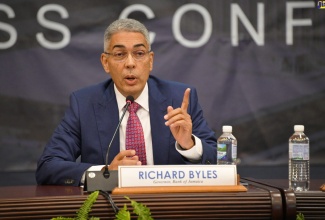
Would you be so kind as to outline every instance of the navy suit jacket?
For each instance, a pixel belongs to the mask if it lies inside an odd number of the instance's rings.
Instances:
[[[73,185],[78,186],[84,172],[91,166],[105,164],[105,159],[108,146],[119,121],[119,115],[113,81],[110,79],[102,83],[82,89],[71,94],[70,99],[70,105],[65,114],[61,122],[54,132],[38,162],[36,174],[36,179],[38,184]],[[161,80],[151,75],[148,80],[150,117],[154,164],[156,165],[179,164],[186,164],[190,162],[176,151],[175,146],[175,140],[169,129],[165,124],[164,116],[167,112],[167,107],[172,106],[176,108],[180,107],[182,103],[184,92],[188,87],[191,88],[190,100],[187,112],[191,115],[193,127],[193,134],[202,140],[203,148],[203,154],[200,163],[205,164],[216,164],[217,148],[215,133],[208,126],[198,101],[196,90],[184,84],[175,82]],[[119,140],[119,133],[118,132],[110,148],[108,165],[120,151]]]

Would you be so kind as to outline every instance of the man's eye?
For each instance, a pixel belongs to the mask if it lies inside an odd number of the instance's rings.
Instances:
[[[115,52],[114,55],[114,57],[120,58],[125,56],[126,53],[124,52]]]
[[[145,52],[143,51],[134,51],[133,54],[137,57],[143,57],[145,54]]]

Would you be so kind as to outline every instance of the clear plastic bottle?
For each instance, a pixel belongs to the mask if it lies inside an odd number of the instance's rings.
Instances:
[[[309,141],[308,137],[304,133],[304,125],[294,125],[294,133],[289,139],[289,188],[295,191],[305,191],[309,190],[310,180],[309,156]]]
[[[217,163],[218,165],[231,164],[236,165],[237,157],[237,139],[233,136],[232,131],[232,126],[223,126],[222,128],[223,134],[218,138],[217,142],[218,146],[217,153]]]

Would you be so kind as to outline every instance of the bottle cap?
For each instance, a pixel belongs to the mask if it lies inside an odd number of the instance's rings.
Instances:
[[[232,132],[232,126],[223,126],[222,129],[223,132]]]
[[[294,127],[294,131],[297,132],[303,132],[304,130],[304,125],[295,125]]]

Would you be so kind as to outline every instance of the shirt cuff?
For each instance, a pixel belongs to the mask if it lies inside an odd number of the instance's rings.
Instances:
[[[200,139],[194,135],[191,136],[193,136],[195,140],[195,144],[192,148],[188,150],[181,148],[181,147],[176,140],[175,146],[177,151],[183,156],[192,162],[199,162],[201,159],[203,152],[203,148],[202,143]]]

